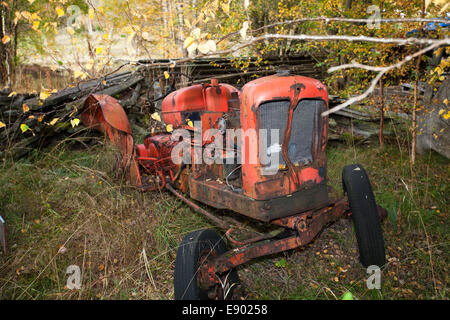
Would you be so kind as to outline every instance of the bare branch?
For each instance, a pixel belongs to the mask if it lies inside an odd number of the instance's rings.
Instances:
[[[323,22],[328,23],[333,22],[356,23],[365,23],[363,24],[372,23],[433,23],[449,23],[449,21],[444,19],[434,18],[396,18],[374,19],[360,19],[348,18],[330,17],[332,18],[321,16],[323,17],[307,18],[302,18],[273,23],[264,26],[256,29],[252,31],[253,35],[260,31],[270,28],[282,25],[288,25],[309,22]],[[240,31],[230,33],[221,38],[217,43],[219,43],[228,38],[234,35],[238,35]]]
[[[432,22],[437,23],[449,23],[449,21],[445,19],[433,18],[397,18],[363,19],[348,18],[330,17],[325,17],[321,17],[309,18],[302,18],[273,23],[260,28],[253,30],[256,32],[272,27],[282,25],[286,25],[299,23],[306,22],[317,22],[322,21],[326,23],[333,22],[361,23],[374,23],[372,22],[381,23],[428,23]]]
[[[450,39],[446,38],[447,39],[440,40],[425,48],[411,55],[407,56],[399,62],[385,67],[375,67],[361,64],[354,62],[350,64],[343,65],[331,68],[327,71],[332,72],[339,70],[351,68],[359,68],[371,71],[379,71],[378,75],[372,80],[371,84],[367,90],[362,94],[351,98],[345,102],[327,111],[322,113],[323,118],[324,117],[343,109],[350,105],[363,100],[368,97],[368,95],[374,91],[376,85],[383,75],[392,70],[396,68],[399,68],[406,63],[417,57],[442,45],[448,45]]]
[[[382,71],[386,68],[384,67],[380,67],[370,66],[358,63],[353,60],[352,63],[333,67],[329,68],[328,71],[330,73],[341,70],[351,68],[359,68],[371,71]]]
[[[304,34],[296,35],[267,34],[262,36],[258,37],[252,39],[251,42],[254,42],[269,39],[286,39],[297,40],[320,41],[337,41],[360,42],[368,42],[390,44],[404,45],[417,44],[423,44],[428,45],[433,44],[441,40],[430,39],[408,38],[403,39],[401,38],[383,38],[360,36],[323,35],[306,35]],[[450,44],[450,39],[446,37],[446,44]]]
[[[305,35],[307,34],[293,35],[267,34],[253,38],[246,42],[233,46],[230,48],[225,50],[212,52],[207,54],[200,54],[196,56],[172,60],[170,62],[146,64],[138,61],[137,64],[145,65],[147,67],[175,66],[178,63],[188,62],[196,59],[211,56],[230,54],[243,49],[261,41],[272,39],[286,39],[308,41],[338,41],[361,42],[368,42],[389,44],[406,45],[419,44],[432,45],[438,43],[439,45],[450,45],[450,38],[441,39],[441,40],[430,39],[406,38],[408,39],[396,38],[381,38],[361,36],[347,36],[329,35],[325,36],[319,35]]]

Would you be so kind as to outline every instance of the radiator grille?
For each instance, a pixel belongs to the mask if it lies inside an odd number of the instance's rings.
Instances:
[[[310,163],[313,161],[312,153],[313,143],[313,132],[315,124],[315,120],[324,105],[324,102],[320,100],[301,100],[297,106],[293,113],[291,136],[288,149],[288,156],[292,163],[302,165]]]
[[[326,108],[325,103],[321,100],[312,100],[304,99],[299,102],[293,113],[291,133],[288,149],[288,156],[292,163],[301,165],[305,165],[313,161],[312,150],[314,145],[313,140],[313,135],[316,119]],[[267,144],[266,145],[260,135],[261,154],[260,155],[262,163],[270,167],[268,150],[271,150],[276,141],[272,141],[271,133],[270,129],[279,129],[279,134],[278,145],[282,144],[284,134],[287,124],[287,119],[289,112],[289,101],[272,101],[261,104],[260,109],[261,129],[266,129]],[[281,152],[278,153],[278,163],[281,165],[286,165]]]
[[[271,146],[273,151],[273,145],[277,143],[276,140],[272,141],[271,129],[279,129],[278,145],[281,145],[282,143],[284,133],[287,125],[289,109],[290,102],[285,100],[283,101],[274,101],[266,102],[260,105],[259,109],[260,113],[261,125],[261,129],[266,129],[266,135],[265,133],[267,143],[265,144],[263,140],[263,136],[260,136],[260,143],[261,149],[260,157],[263,164],[270,166],[269,159],[268,150]],[[282,157],[281,152],[278,152],[278,164],[284,164],[284,161]]]

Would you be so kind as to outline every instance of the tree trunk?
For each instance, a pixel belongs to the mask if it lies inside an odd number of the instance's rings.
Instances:
[[[350,10],[352,6],[352,0],[345,0],[345,10]]]
[[[416,157],[417,135],[417,118],[418,90],[418,86],[420,70],[421,55],[417,57],[416,64],[416,75],[414,91],[414,103],[412,113],[412,132],[411,155],[411,164],[414,165]],[[421,14],[421,18],[425,18],[425,0],[423,0],[422,3]],[[422,22],[420,32],[420,37],[422,37],[423,29],[424,25]]]
[[[379,139],[380,149],[383,149],[384,147],[384,136],[383,132],[384,128],[384,107],[385,103],[384,96],[384,84],[383,79],[380,79],[380,122],[379,135]]]
[[[8,8],[0,2],[0,86],[2,87],[6,86],[11,87],[12,83],[12,75],[14,71],[12,43],[11,38],[13,37],[10,26],[10,16]],[[10,40],[5,44],[1,41],[5,36],[9,36]]]

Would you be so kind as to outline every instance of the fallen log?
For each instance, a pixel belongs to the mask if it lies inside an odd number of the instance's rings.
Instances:
[[[54,138],[62,139],[72,134],[77,134],[76,128],[71,127],[79,124],[75,122],[71,122],[79,117],[84,101],[90,94],[97,93],[121,97],[131,91],[131,98],[126,102],[131,106],[136,104],[141,94],[141,90],[145,88],[144,77],[141,73],[128,71],[83,82],[55,93],[45,99],[40,99],[38,95],[21,94],[9,97],[5,95],[0,96],[0,120],[5,125],[0,130],[0,151],[3,157],[21,158],[34,149],[44,147],[50,143]]]
[[[21,100],[13,103],[13,108],[17,108],[25,104],[34,111],[47,108],[56,105],[76,100],[92,92],[96,92],[100,89],[108,88],[115,87],[118,85],[126,86],[132,73],[126,73],[119,76],[116,76],[109,79],[100,79],[80,84],[74,87],[63,90],[52,95],[43,101],[42,101],[37,97],[21,101]]]

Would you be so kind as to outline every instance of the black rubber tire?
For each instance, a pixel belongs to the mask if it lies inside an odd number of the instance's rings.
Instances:
[[[178,249],[175,262],[174,283],[174,292],[175,300],[208,300],[208,292],[198,285],[197,276],[198,264],[200,256],[206,249],[213,249],[219,255],[228,251],[227,247],[222,238],[213,230],[197,230],[187,235],[183,240]],[[227,297],[232,296],[235,285],[239,283],[239,278],[236,270],[232,269],[226,278],[229,286],[233,284]]]
[[[367,268],[368,266],[375,265],[381,268],[385,263],[385,253],[384,242],[380,220],[375,199],[369,179],[363,167],[359,164],[349,165],[344,167],[342,175],[342,180],[344,191],[347,194],[352,215],[359,251],[359,259],[362,265]]]

